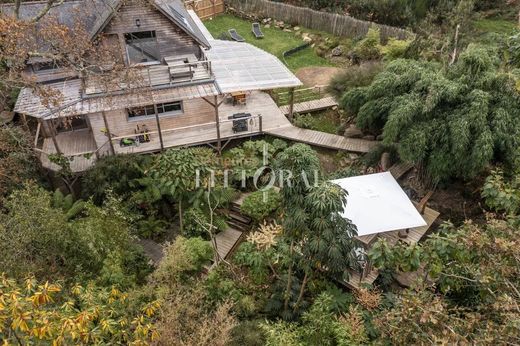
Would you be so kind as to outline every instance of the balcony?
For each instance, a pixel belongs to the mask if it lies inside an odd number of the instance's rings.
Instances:
[[[86,85],[83,93],[85,98],[92,97],[134,89],[145,88],[159,89],[177,86],[210,82],[214,80],[212,64],[203,53],[199,60],[195,55],[191,54],[190,55],[173,57],[164,57],[163,63],[152,64],[133,67],[136,74],[129,78],[133,81],[130,86],[125,83],[104,83],[98,78],[92,78],[86,81]]]

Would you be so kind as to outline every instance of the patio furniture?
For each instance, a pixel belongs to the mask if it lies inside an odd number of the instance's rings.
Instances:
[[[173,81],[177,79],[187,78],[192,79],[194,75],[194,68],[197,68],[196,62],[198,61],[194,53],[189,55],[173,57],[165,57],[164,60],[168,67],[171,80]]]
[[[237,42],[245,42],[245,40],[242,36],[237,33],[236,29],[230,29],[228,32],[232,39]]]
[[[256,39],[260,39],[264,38],[264,35],[262,31],[261,32],[260,24],[258,23],[253,23],[252,26],[252,31],[256,38]]]
[[[232,120],[233,120],[233,128],[232,126],[233,133],[247,132],[249,130],[248,125],[248,119],[252,118],[252,113],[238,113],[234,114],[227,119]]]
[[[233,105],[238,105],[236,104],[245,105],[247,104],[246,93],[244,92],[232,92],[231,95],[233,99]]]

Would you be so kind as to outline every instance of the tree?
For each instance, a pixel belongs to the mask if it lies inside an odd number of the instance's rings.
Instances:
[[[24,189],[16,191],[5,201],[5,213],[0,213],[0,265],[11,277],[20,278],[32,272],[39,279],[75,278],[75,280],[92,279],[98,275],[110,257],[121,258],[120,264],[122,272],[129,277],[133,277],[140,282],[147,273],[146,265],[141,262],[145,259],[139,256],[140,251],[135,246],[130,235],[129,222],[130,218],[118,200],[109,198],[102,208],[96,207],[91,203],[87,203],[81,213],[73,218],[60,206],[54,206],[53,196],[48,192],[29,183]]]
[[[5,197],[27,180],[38,180],[39,175],[37,159],[32,148],[30,140],[30,134],[19,127],[9,126],[0,126],[0,198]]]
[[[159,301],[152,301],[135,303],[130,295],[115,288],[109,289],[88,285],[84,287],[80,285],[65,287],[57,283],[39,282],[30,277],[22,283],[9,278],[3,273],[0,277],[0,337],[5,344],[16,344],[21,345],[39,343],[58,345],[79,344],[147,344],[157,339],[158,335],[153,324],[154,318],[159,306]],[[134,303],[138,308],[131,307]]]
[[[215,154],[212,150],[205,148],[189,148],[187,149],[171,149],[160,155],[157,161],[147,173],[155,180],[157,186],[168,194],[173,197],[177,205],[181,232],[183,231],[183,211],[190,206],[198,204],[203,197],[204,188],[210,186],[211,182],[211,178],[207,172],[219,164]],[[201,180],[197,181],[198,177]]]
[[[375,132],[382,132],[385,144],[397,143],[400,156],[405,161],[414,163],[422,167],[426,177],[435,183],[453,178],[471,178],[481,173],[488,164],[495,160],[511,163],[517,151],[520,131],[520,103],[512,80],[498,70],[498,61],[496,53],[471,44],[461,55],[458,62],[443,71],[438,64],[404,60],[393,61],[368,87],[353,89],[345,94],[342,103],[347,110],[357,115],[357,123],[359,127]]]
[[[59,65],[62,68],[72,71],[81,77],[95,79],[103,88],[118,87],[123,83],[132,86],[140,85],[140,78],[135,71],[125,66],[117,47],[105,43],[105,38],[101,35],[92,40],[80,13],[67,20],[73,25],[67,26],[62,24],[61,19],[51,9],[60,6],[63,0],[48,0],[42,10],[33,16],[21,16],[19,10],[22,1],[17,0],[13,8],[0,14],[0,66],[0,99],[8,99],[13,89],[24,87],[32,87],[42,99],[44,105],[50,108],[57,105],[63,95],[41,84],[37,84],[35,80],[24,73],[27,63],[31,58]]]
[[[407,248],[400,246],[386,249],[384,257],[378,249],[370,255],[374,262],[379,267],[410,271],[423,268],[424,276],[434,281],[438,290],[431,289],[425,284],[417,286],[415,291],[406,292],[399,296],[394,308],[384,311],[375,321],[383,337],[396,344],[421,343],[438,342],[436,343],[506,344],[518,338],[520,312],[518,306],[520,299],[517,288],[520,283],[518,274],[519,260],[517,254],[520,248],[517,226],[510,222],[491,218],[483,226],[469,222],[458,229],[449,224],[444,226],[444,232],[429,238],[425,242],[414,247],[416,255],[410,256],[406,252]]]
[[[289,309],[289,302],[291,298],[294,260],[296,255],[295,250],[295,244],[302,239],[308,227],[308,220],[305,208],[305,197],[309,189],[309,184],[313,184],[315,179],[315,173],[319,173],[321,168],[319,159],[314,151],[308,145],[300,144],[295,144],[279,154],[274,165],[275,170],[294,175],[291,183],[286,185],[281,189],[282,201],[283,223],[284,235],[290,241],[290,253],[291,261],[287,273],[287,282],[285,290],[284,299],[283,314],[288,317],[291,313]]]

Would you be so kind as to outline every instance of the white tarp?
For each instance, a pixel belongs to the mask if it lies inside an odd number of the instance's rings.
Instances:
[[[426,226],[427,224],[400,186],[390,173],[384,173],[360,176],[341,179],[332,181],[340,186],[348,192],[347,204],[344,209],[343,216],[351,220],[357,227],[359,236],[382,233],[393,231]]]

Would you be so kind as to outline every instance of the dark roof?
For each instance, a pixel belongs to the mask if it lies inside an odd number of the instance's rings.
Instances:
[[[57,18],[58,22],[69,27],[73,27],[77,18],[83,22],[87,31],[94,37],[105,27],[121,5],[122,0],[72,0],[50,9],[47,15]],[[154,6],[199,43],[204,46],[209,48],[209,43],[193,21],[191,17],[186,10],[181,0],[150,0]],[[38,1],[33,2],[22,2],[20,9],[20,17],[28,19],[37,15],[45,6],[46,2]],[[0,12],[13,15],[14,11],[14,4],[0,4]]]

